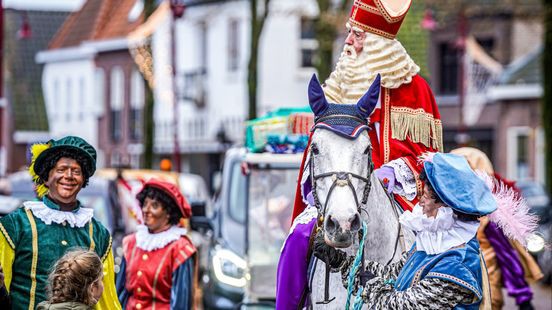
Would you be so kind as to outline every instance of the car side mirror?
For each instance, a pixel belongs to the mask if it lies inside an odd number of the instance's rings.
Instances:
[[[221,189],[222,185],[222,171],[215,171],[212,176],[211,186],[213,194],[214,193],[219,193]]]
[[[206,216],[206,201],[194,201],[190,203],[192,211],[192,216],[190,220],[190,226],[192,230],[201,232],[205,232],[210,230],[214,230],[214,226],[211,219]]]

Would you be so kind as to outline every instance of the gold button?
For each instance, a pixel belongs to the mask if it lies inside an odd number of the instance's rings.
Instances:
[[[61,243],[64,247],[65,246],[68,244],[67,241],[63,240],[62,239]]]
[[[141,309],[142,307],[142,305],[138,303],[136,306],[136,309]]]
[[[142,257],[143,260],[147,260],[148,259],[148,255],[146,254],[145,253]]]
[[[137,289],[138,294],[139,293],[143,292],[142,291],[142,290],[139,286]]]
[[[137,274],[137,276],[140,276],[138,277],[142,276],[142,271],[138,271]]]

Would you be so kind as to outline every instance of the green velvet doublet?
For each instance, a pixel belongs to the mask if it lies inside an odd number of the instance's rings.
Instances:
[[[59,224],[53,222],[48,225],[34,215],[31,210],[23,207],[0,219],[0,230],[10,245],[14,249],[15,255],[10,289],[10,293],[13,309],[34,309],[38,303],[46,300],[46,289],[48,275],[56,261],[68,250],[75,248],[83,248],[95,251],[104,261],[111,246],[111,238],[107,229],[100,223],[93,218],[82,227],[72,227],[67,223]],[[43,203],[50,208],[60,210],[55,204],[44,197]]]

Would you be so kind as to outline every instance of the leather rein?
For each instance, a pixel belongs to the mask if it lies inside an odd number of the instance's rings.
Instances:
[[[370,176],[374,168],[374,163],[370,160],[367,176],[363,176],[347,171],[335,171],[325,172],[315,175],[314,172],[314,160],[317,155],[312,144],[309,149],[310,160],[309,171],[309,176],[312,187],[312,193],[315,206],[318,211],[318,215],[316,227],[316,233],[323,229],[323,223],[326,216],[327,206],[331,195],[336,187],[344,187],[346,186],[352,190],[357,210],[360,215],[363,210],[361,206],[366,205],[371,188],[371,183]],[[321,203],[317,192],[317,181],[324,179],[329,177],[333,180],[329,189],[324,204]],[[316,304],[328,304],[336,298],[330,298],[329,293],[329,277],[331,267],[326,263],[325,287],[324,294],[324,300],[316,302]],[[354,116],[342,114],[320,117],[315,121],[315,125],[323,121],[334,118],[352,118],[360,123],[366,123],[366,121]],[[401,229],[401,225],[399,224],[393,255],[387,263],[388,264],[392,261],[396,254],[398,244],[400,239],[404,249],[404,237]],[[352,183],[353,178],[363,181],[365,185],[362,194],[362,198],[359,202],[359,196]],[[392,207],[397,220],[399,215],[396,209],[396,204],[394,198],[386,191],[385,191],[392,204]],[[361,270],[364,270],[364,248],[362,251],[362,261]],[[368,151],[368,155],[371,160],[372,154],[372,147],[370,146]],[[362,232],[358,232],[359,243],[362,238]],[[314,127],[313,132],[318,128]]]

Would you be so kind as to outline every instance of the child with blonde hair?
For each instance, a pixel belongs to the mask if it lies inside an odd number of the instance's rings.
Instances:
[[[37,310],[90,310],[99,300],[103,291],[103,266],[100,258],[95,252],[82,249],[77,249],[68,252],[58,260],[48,278],[48,300],[40,303]]]

